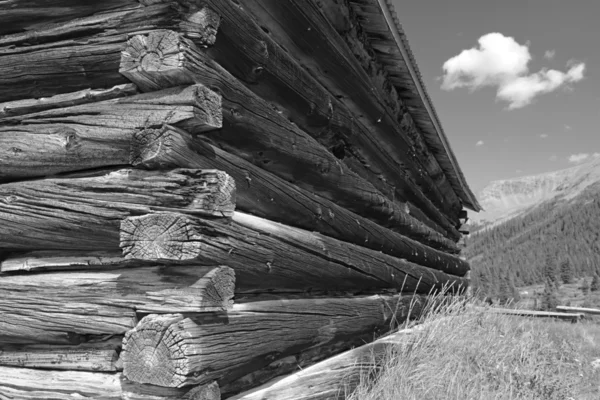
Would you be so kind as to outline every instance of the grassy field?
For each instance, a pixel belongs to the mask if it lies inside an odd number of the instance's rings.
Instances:
[[[591,363],[600,358],[600,324],[594,321],[573,324],[554,320],[532,319],[490,313],[474,307],[475,300],[459,301],[429,313],[422,321],[425,328],[413,338],[410,344],[401,344],[390,349],[385,357],[382,368],[365,375],[350,400],[402,400],[453,399],[459,400],[478,399],[486,400],[497,399],[595,399],[600,399],[600,368],[595,369]]]

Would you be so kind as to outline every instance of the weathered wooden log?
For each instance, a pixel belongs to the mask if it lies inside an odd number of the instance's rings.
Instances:
[[[0,233],[0,248],[28,250],[57,249],[102,250],[119,249],[119,224],[122,219],[129,216],[169,210],[216,217],[231,216],[235,206],[235,184],[232,178],[224,172],[213,170],[178,169],[167,172],[146,171],[125,169],[108,173],[101,171],[78,176],[11,183],[0,186],[0,219],[2,226]]]
[[[579,307],[562,306],[558,306],[557,305],[556,310],[560,312],[570,313],[574,313],[591,314],[600,315],[600,309],[591,308]]]
[[[382,86],[376,81],[385,78],[378,70],[369,75],[350,47],[322,14],[317,2],[310,0],[240,0],[240,5],[251,14],[261,26],[268,30],[271,37],[297,57],[313,76],[321,82],[357,115],[358,120],[378,135],[381,141],[394,150],[388,156],[395,156],[396,163],[405,167],[411,179],[419,184],[424,194],[435,202],[437,207],[445,213],[451,221],[455,221],[461,208],[461,203],[453,190],[443,179],[443,175],[436,174],[429,163],[423,165],[423,158],[429,152],[426,147],[416,147],[414,141],[418,137],[410,137],[402,126],[394,109],[398,105],[392,103],[382,90]],[[431,179],[432,174],[440,179],[439,186]],[[388,84],[384,87],[389,91],[395,91],[392,85]],[[353,43],[352,46],[362,47],[362,43]]]
[[[66,107],[83,104],[107,100],[134,95],[138,93],[136,86],[130,83],[115,86],[108,89],[86,89],[71,93],[60,94],[46,98],[18,100],[10,102],[0,103],[0,121],[7,117],[33,113],[44,111],[50,109]]]
[[[6,366],[41,369],[93,371],[100,372],[115,372],[123,369],[119,359],[123,336],[117,336],[104,341],[88,343],[83,343],[79,345],[56,345],[40,344],[18,345],[6,345],[0,344],[0,366]]]
[[[120,374],[110,373],[79,371],[52,371],[24,368],[6,367],[0,366],[0,399],[31,400],[69,400],[73,399],[114,400],[121,400],[122,392],[120,382]]]
[[[321,254],[325,257],[341,260],[348,258],[352,259],[375,260],[385,264],[394,264],[396,258],[359,246],[350,245],[335,239],[313,232],[308,232],[304,230],[287,226],[245,213],[235,212],[232,218],[236,223],[258,232],[272,236],[298,247]],[[464,276],[469,271],[469,265],[457,257],[453,257],[441,252],[430,249],[429,256],[433,257],[432,262],[425,262],[425,266],[442,271],[448,274],[460,276]],[[421,246],[414,247],[407,245],[404,258],[409,260],[415,258],[408,255],[421,250]]]
[[[132,38],[124,52],[121,72],[130,78],[141,90],[148,91],[176,85],[201,82],[222,94],[224,124],[222,129],[208,136],[209,140],[216,141],[228,151],[245,159],[301,187],[319,194],[359,214],[369,218],[385,226],[394,226],[397,222],[395,216],[405,214],[405,210],[386,197],[369,182],[354,173],[323,146],[276,111],[267,103],[247,88],[228,72],[204,54],[189,40],[172,31],[161,30],[152,32],[145,38]],[[157,65],[147,66],[140,62],[132,62],[128,54],[141,51],[137,47],[140,42],[146,43],[145,52],[136,56],[137,61],[153,51],[152,43],[168,43],[170,50],[160,49],[168,54],[162,62],[163,68]]]
[[[199,44],[209,44],[214,42],[219,20],[213,13],[205,9],[199,9],[194,4],[182,7],[178,2],[166,2],[160,5],[153,2],[147,6],[130,5],[93,15],[77,20],[43,26],[31,31],[3,36],[0,41],[0,102],[21,99],[43,97],[90,88],[106,88],[128,82],[118,71],[121,53],[129,35],[154,29],[175,29],[192,38]],[[73,8],[84,10],[84,6],[78,4]]]
[[[11,125],[0,128],[0,178],[0,182],[55,174],[65,172],[97,168],[106,166],[130,164],[131,141],[134,133],[141,129],[167,122],[196,130],[208,130],[220,128],[222,121],[220,96],[200,84],[187,87],[175,88],[149,94],[143,94],[130,97],[44,111],[36,113],[12,117],[6,121]]]
[[[456,244],[436,232],[408,219],[401,226],[398,222],[395,228],[404,235],[398,234],[306,190],[300,188],[238,157],[198,139],[194,140],[187,132],[168,126],[164,126],[159,129],[149,129],[137,132],[132,142],[131,161],[134,165],[144,165],[150,168],[171,168],[175,167],[198,168],[216,168],[230,174],[236,182],[241,182],[237,187],[237,207],[244,211],[290,225],[320,232],[336,238],[399,257],[406,257],[411,260],[426,254],[430,250],[406,239],[411,238],[436,249],[456,254],[460,251]],[[410,243],[411,251],[406,251],[405,243]],[[424,257],[432,260],[436,258],[431,254]],[[403,214],[399,214],[397,220],[400,221]]]
[[[3,6],[3,11],[0,16],[0,34],[4,35],[12,32],[27,31],[33,30],[44,24],[66,21],[77,18],[85,17],[96,13],[107,12],[119,8],[128,6],[132,8],[138,6],[138,2],[134,0],[109,0],[97,3],[82,3],[78,0],[62,0],[49,2],[45,2],[32,0],[8,0]]]
[[[276,105],[282,113],[335,154],[355,172],[372,183],[389,198],[405,203],[411,215],[432,227],[450,235],[456,241],[460,237],[454,228],[427,197],[423,195],[415,184],[407,181],[402,165],[396,163],[394,157],[386,154],[392,151],[356,118],[356,113],[349,109],[322,85],[287,52],[280,47],[239,5],[227,0],[208,0],[207,4],[222,16],[219,32],[219,40],[206,51],[209,55],[261,97]],[[426,214],[434,214],[438,223],[433,222]]]
[[[421,331],[418,326],[415,328],[402,330],[373,342],[348,351],[299,371],[286,377],[269,382],[262,386],[229,398],[229,400],[293,400],[297,399],[310,400],[328,400],[332,399],[341,400],[353,391],[364,375],[381,366],[382,361],[387,353],[396,346],[400,346],[410,340]]]
[[[4,276],[0,280],[0,309],[4,317],[0,321],[0,341],[6,343],[78,343],[86,340],[84,335],[123,334],[136,324],[136,313],[194,312],[212,312],[223,311],[231,307],[234,293],[234,271],[227,267],[213,267],[192,265],[180,266],[172,266],[128,267],[107,270],[78,272],[60,272]]]
[[[211,220],[173,213],[162,213],[124,219],[121,224],[121,246],[126,259],[139,259],[154,258],[159,254],[166,259],[178,261],[195,260],[202,263],[228,265],[236,271],[236,292],[303,291],[344,291],[361,292],[378,289],[391,288],[407,292],[427,293],[450,286],[457,290],[464,286],[464,279],[344,242],[319,236],[307,231],[285,227],[294,231],[288,236],[267,234],[257,229],[251,229],[236,222]]]
[[[199,385],[191,389],[189,387],[183,388],[169,388],[132,382],[122,378],[121,380],[122,396],[122,400],[221,400],[221,394],[219,386],[216,382],[203,385]]]
[[[35,251],[22,253],[10,254],[0,261],[0,273],[5,274],[13,273],[40,272],[56,270],[91,269],[104,269],[117,268],[121,266],[140,266],[144,264],[129,262],[123,258],[120,251],[77,251],[56,250],[52,251]]]
[[[192,384],[200,384],[216,379],[220,382],[228,382],[249,372],[265,366],[274,360],[317,345],[334,344],[338,340],[370,332],[374,333],[376,328],[385,329],[408,318],[412,296],[372,296],[364,298],[291,300],[255,302],[237,305],[224,317],[213,319],[185,318],[182,314],[151,315],[142,319],[135,329],[128,332],[123,342],[122,360],[124,376],[133,381],[169,387],[181,387]]]
[[[221,400],[218,384],[212,383],[191,388],[177,389],[154,387],[127,382],[120,373],[112,373],[73,371],[51,371],[35,369],[4,367],[0,366],[0,399],[23,400],[79,400],[83,399],[98,400]]]

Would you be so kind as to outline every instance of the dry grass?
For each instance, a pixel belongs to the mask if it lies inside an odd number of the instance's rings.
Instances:
[[[588,322],[573,324],[561,321],[523,318],[492,313],[472,307],[474,300],[461,300],[433,310],[424,317],[424,329],[414,336],[409,344],[400,344],[389,351],[385,358],[384,365],[377,373],[366,374],[350,399],[354,400],[467,399],[596,399],[600,399],[600,369],[595,370],[591,365],[592,361],[600,358],[600,325]]]

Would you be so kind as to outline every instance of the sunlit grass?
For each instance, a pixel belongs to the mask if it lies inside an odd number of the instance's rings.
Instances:
[[[562,321],[518,317],[486,312],[485,308],[473,307],[475,300],[458,300],[430,311],[423,319],[423,329],[411,336],[410,343],[399,344],[389,349],[384,359],[383,368],[364,375],[359,386],[350,398],[354,400],[467,399],[600,399],[600,369],[596,370],[591,366],[592,361],[600,358],[600,325],[592,322],[573,324]]]

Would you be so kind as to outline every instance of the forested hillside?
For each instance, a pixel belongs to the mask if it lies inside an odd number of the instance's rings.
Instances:
[[[509,296],[514,292],[516,286],[524,286],[544,282],[544,267],[549,263],[553,263],[553,269],[560,273],[561,267],[574,277],[591,275],[600,272],[600,182],[590,186],[576,197],[570,200],[554,199],[543,203],[514,218],[492,228],[480,228],[467,237],[464,253],[472,265],[472,282],[475,289],[485,296],[499,298]]]

